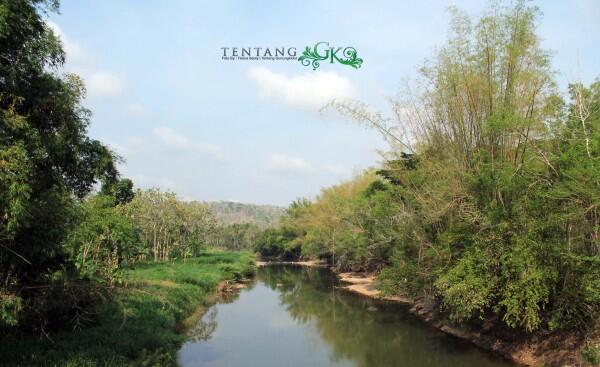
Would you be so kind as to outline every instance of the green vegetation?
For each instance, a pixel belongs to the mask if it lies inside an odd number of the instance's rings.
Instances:
[[[7,363],[12,366],[54,365],[59,366],[127,366],[131,365],[164,366],[176,365],[175,353],[186,337],[180,333],[182,321],[206,301],[208,296],[214,292],[220,280],[238,279],[252,275],[254,268],[254,259],[250,253],[212,253],[171,263],[144,264],[124,270],[122,286],[114,289],[114,300],[87,311],[86,317],[93,317],[97,322],[93,325],[80,330],[55,333],[48,337],[35,338],[27,334],[5,334],[0,340],[0,364]]]
[[[198,254],[209,241],[210,236],[214,233],[217,223],[213,215],[206,205],[195,202],[187,202],[179,200],[175,194],[170,192],[165,193],[155,189],[143,191],[138,191],[132,201],[127,205],[123,207],[123,211],[134,221],[139,229],[142,243],[146,244],[146,249],[138,254],[141,261],[151,258],[155,261],[166,261],[172,259],[189,257]]]
[[[251,270],[249,254],[206,254],[207,248],[254,249],[264,257],[290,260],[305,256],[326,259],[337,269],[376,272],[383,293],[409,295],[426,300],[456,323],[477,327],[488,321],[498,327],[527,334],[536,331],[576,330],[585,335],[597,324],[600,308],[600,80],[588,86],[572,83],[566,97],[557,92],[549,53],[541,48],[535,29],[538,10],[519,2],[509,8],[494,3],[488,12],[475,22],[453,8],[450,38],[420,70],[420,78],[399,98],[390,100],[394,118],[386,118],[359,102],[335,101],[326,106],[381,132],[391,145],[382,168],[370,170],[352,180],[323,190],[316,199],[295,201],[280,219],[279,207],[181,201],[171,192],[133,190],[133,181],[121,178],[115,164],[120,159],[100,142],[86,136],[92,113],[81,104],[86,90],[79,76],[59,72],[65,57],[60,40],[40,16],[45,12],[58,10],[57,0],[15,0],[0,2],[0,281],[1,361],[18,361],[22,364],[90,365],[173,364],[174,351],[182,339],[175,327],[223,279],[240,278]],[[597,342],[590,340],[582,354],[587,360],[598,361]]]
[[[289,246],[301,248],[301,256],[326,258],[336,269],[378,271],[380,287],[385,293],[410,295],[428,300],[453,321],[475,327],[490,319],[497,326],[527,333],[537,330],[591,330],[600,312],[600,81],[588,86],[571,84],[567,101],[555,90],[549,52],[541,49],[535,29],[538,10],[520,2],[510,8],[495,4],[475,23],[459,10],[453,9],[450,40],[420,70],[420,80],[409,87],[404,96],[392,101],[394,119],[388,119],[359,102],[332,102],[328,107],[380,131],[392,146],[382,170],[367,172],[351,181],[324,190],[315,200],[290,206],[276,233],[258,244],[258,251],[273,256],[272,238],[290,238],[276,242],[282,257]]]
[[[92,113],[82,106],[85,88],[79,76],[59,72],[65,58],[60,40],[43,19],[43,14],[58,10],[58,0],[13,0],[0,2],[0,280],[0,334],[2,338],[0,363],[31,365],[123,365],[140,362],[160,365],[174,364],[174,351],[183,338],[174,327],[214,290],[218,282],[224,279],[238,279],[252,271],[250,253],[206,254],[208,247],[236,248],[249,247],[219,242],[222,229],[206,204],[179,200],[175,194],[154,189],[134,191],[133,181],[121,177],[115,166],[120,158],[99,142],[86,136]]]
[[[215,247],[233,250],[248,249],[252,249],[257,241],[265,230],[276,225],[285,210],[284,208],[270,205],[259,205],[238,203],[234,202],[221,201],[219,202],[207,202],[206,204],[214,215],[219,224],[216,229],[211,239],[210,244]]]
[[[72,74],[58,74],[57,69],[63,64],[65,56],[60,41],[40,16],[40,11],[57,11],[58,3],[53,1],[2,1],[0,5],[0,277],[0,327],[22,325],[43,333],[54,322],[45,317],[53,312],[68,320],[82,304],[94,302],[93,292],[84,297],[77,289],[83,289],[79,285],[70,292],[63,292],[65,283],[72,287],[80,278],[63,244],[74,226],[80,200],[88,194],[96,183],[101,182],[108,192],[119,182],[115,163],[116,157],[100,142],[89,138],[86,133],[91,113],[81,105],[86,90],[80,78]],[[45,300],[70,298],[73,307],[63,309],[56,305],[50,306]]]
[[[222,225],[217,226],[215,232],[210,241],[210,245],[217,248],[223,248],[231,250],[252,249],[257,238],[261,235],[262,231],[259,227],[253,224],[247,223],[240,224],[235,223],[234,224]]]
[[[347,364],[357,367],[384,367],[405,366],[416,367],[449,366],[474,367],[510,366],[509,362],[488,359],[484,354],[475,353],[468,347],[459,348],[453,347],[451,338],[440,337],[436,332],[406,316],[397,305],[354,295],[339,289],[340,285],[335,276],[325,269],[294,266],[264,266],[257,271],[257,279],[278,293],[277,301],[286,311],[286,316],[297,324],[307,325],[306,337],[321,341],[308,346],[297,346],[300,350],[313,351],[322,348],[327,350],[327,358],[339,364]],[[288,335],[283,329],[280,333],[263,337],[271,343],[277,343],[282,335]],[[302,364],[303,360],[297,353],[291,355],[289,365]],[[252,344],[259,351],[264,342]],[[257,303],[267,303],[271,300],[267,296],[265,301],[257,299]],[[247,321],[238,318],[237,322],[242,324]],[[275,362],[268,366],[278,366]],[[222,344],[224,338],[220,338]]]
[[[582,359],[586,362],[594,366],[600,365],[600,348],[597,346],[589,346],[585,348],[584,348],[582,352]]]
[[[147,261],[168,261],[176,259],[183,259],[200,254],[214,242],[214,237],[218,235],[217,222],[208,207],[196,202],[180,201],[174,193],[161,191],[157,189],[131,191],[132,187],[127,183],[127,189],[108,194],[104,186],[99,194],[92,195],[72,207],[79,214],[73,220],[74,225],[64,244],[80,275],[92,279],[106,280],[111,284],[118,276],[122,266]]]
[[[209,202],[205,203],[212,211],[220,223],[226,226],[236,224],[249,224],[254,225],[261,229],[265,229],[276,225],[280,217],[286,209],[281,207],[270,205],[262,205],[248,204],[226,201],[220,201],[218,202]]]

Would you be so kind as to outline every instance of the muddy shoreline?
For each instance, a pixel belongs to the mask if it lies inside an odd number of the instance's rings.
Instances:
[[[402,296],[382,296],[376,286],[376,276],[372,274],[346,272],[345,273],[334,272],[340,280],[347,284],[339,288],[364,296],[403,304],[410,307],[409,312],[431,326],[445,333],[470,342],[480,348],[500,356],[518,365],[527,366],[580,366],[584,365],[578,357],[581,340],[577,335],[570,333],[562,334],[556,333],[552,334],[541,332],[519,341],[507,341],[493,335],[491,328],[474,331],[465,329],[452,324],[445,317],[438,312],[437,308],[425,299],[413,298]],[[314,261],[279,262],[257,261],[257,266],[281,264],[297,265],[313,267],[329,267],[324,262]]]

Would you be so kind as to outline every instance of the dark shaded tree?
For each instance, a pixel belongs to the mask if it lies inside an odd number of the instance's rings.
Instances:
[[[32,286],[46,284],[55,278],[54,273],[72,268],[60,245],[72,223],[74,201],[87,195],[99,180],[106,184],[116,181],[118,174],[111,151],[101,143],[88,137],[87,132],[91,113],[81,105],[86,89],[77,75],[57,73],[66,58],[60,41],[43,20],[44,12],[58,10],[58,1],[24,0],[9,0],[0,2],[0,278],[3,282],[0,291],[6,299],[35,296],[27,290]]]

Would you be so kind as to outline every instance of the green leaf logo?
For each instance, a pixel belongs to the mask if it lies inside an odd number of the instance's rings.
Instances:
[[[312,66],[313,70],[315,70],[320,67],[320,61],[328,61],[333,64],[333,63],[337,62],[343,65],[347,65],[356,69],[362,67],[363,59],[357,57],[357,50],[353,47],[330,47],[328,42],[317,42],[312,48],[308,46],[305,48],[302,54],[298,59],[303,66]]]

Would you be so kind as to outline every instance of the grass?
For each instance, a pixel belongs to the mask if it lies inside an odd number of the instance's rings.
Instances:
[[[124,275],[124,286],[116,289],[113,301],[97,306],[98,320],[94,325],[78,331],[57,333],[50,336],[52,340],[28,337],[0,336],[0,364],[16,366],[176,366],[176,353],[186,337],[178,331],[185,318],[193,313],[196,308],[205,304],[216,289],[219,281],[240,279],[251,274],[254,268],[252,254],[244,252],[224,253],[210,253],[183,261],[161,264],[145,264],[126,271]]]

